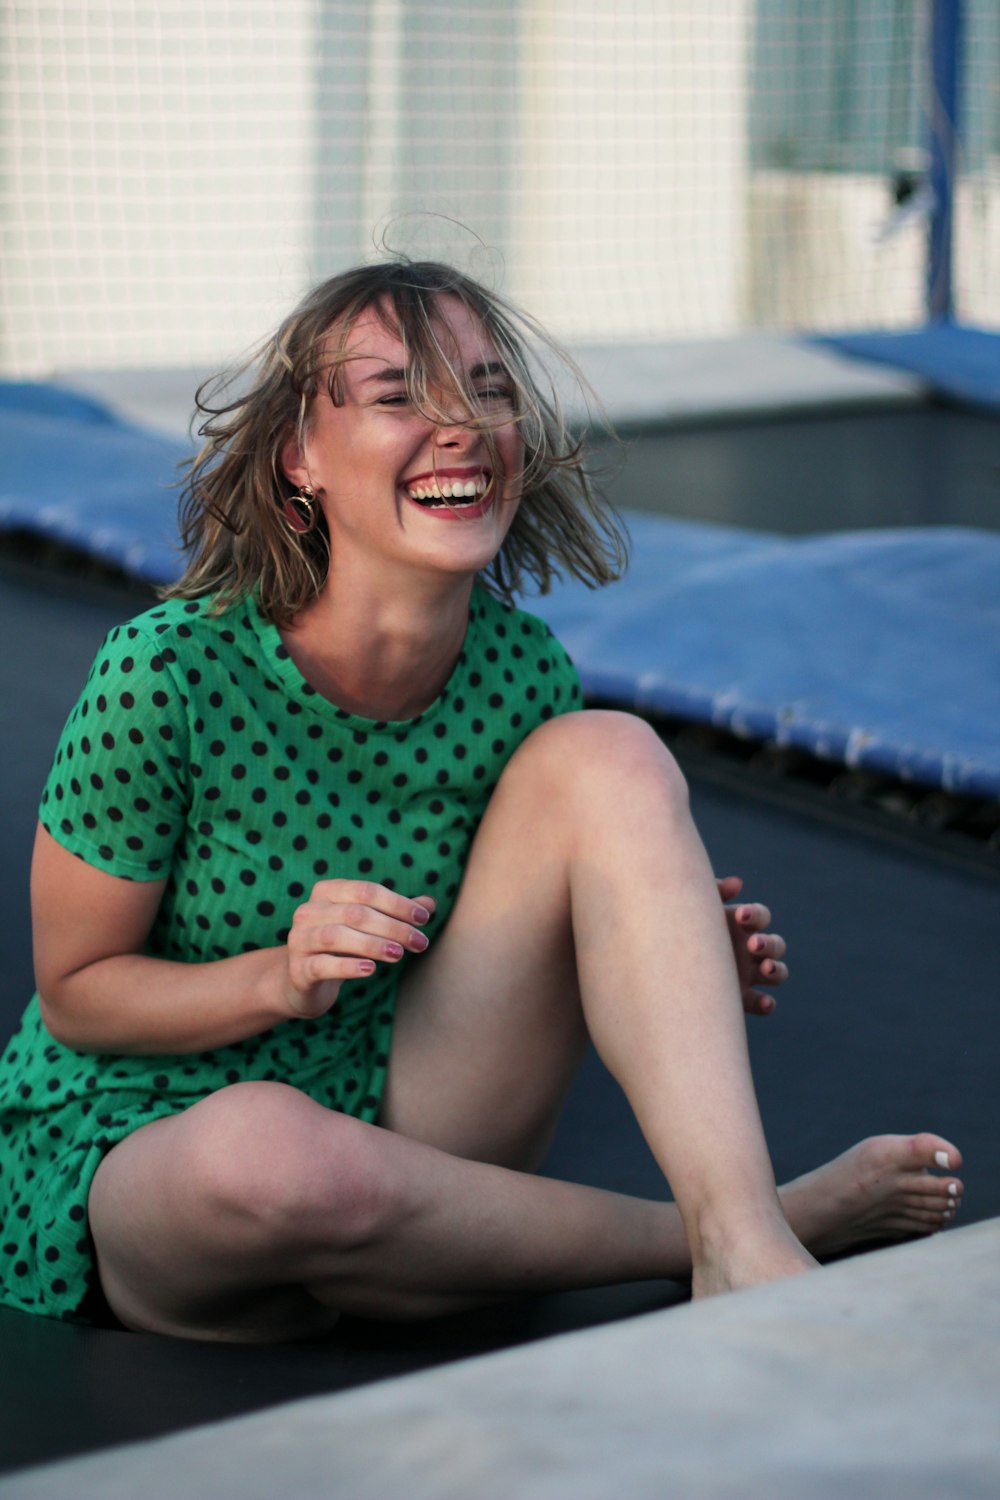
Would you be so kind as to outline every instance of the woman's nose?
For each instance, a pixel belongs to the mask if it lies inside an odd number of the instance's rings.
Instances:
[[[468,413],[464,413],[460,416],[451,414],[449,420],[440,423],[436,428],[435,439],[436,445],[442,447],[467,447],[476,439],[477,434],[468,424]]]

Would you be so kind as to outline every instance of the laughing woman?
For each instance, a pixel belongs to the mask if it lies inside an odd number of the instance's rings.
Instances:
[[[695,1297],[807,1271],[821,1255],[860,1241],[937,1230],[960,1202],[957,1148],[935,1135],[874,1138],[777,1193],[750,1078],[743,1011],[769,1008],[756,986],[784,980],[783,947],[763,906],[724,907],[671,756],[644,722],[623,713],[582,711],[575,670],[544,624],[511,606],[511,593],[528,580],[544,589],[556,568],[601,584],[621,569],[621,547],[525,354],[524,323],[496,296],[440,265],[391,263],[350,271],[313,291],[264,349],[248,392],[215,404],[187,484],[184,517],[190,566],[167,600],[109,635],[62,737],[44,796],[32,874],[37,992],[0,1066],[2,1300],[41,1313],[201,1339],[274,1340],[319,1334],[344,1311],[394,1319],[439,1314],[523,1292],[690,1275]],[[534,1175],[589,1040],[622,1086],[677,1203],[648,1202]]]

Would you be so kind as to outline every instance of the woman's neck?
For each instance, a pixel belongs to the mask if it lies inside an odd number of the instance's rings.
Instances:
[[[375,720],[404,720],[420,714],[438,697],[451,674],[467,631],[472,581],[465,578],[444,592],[439,586],[423,595],[411,589],[406,597],[346,584],[330,585],[281,632],[283,642],[302,675],[323,696],[345,710]]]

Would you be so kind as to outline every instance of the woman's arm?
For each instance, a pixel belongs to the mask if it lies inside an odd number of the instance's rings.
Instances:
[[[292,1017],[283,992],[287,965],[284,948],[267,949],[206,963],[189,964],[148,957],[142,950],[160,904],[166,881],[132,882],[95,869],[65,849],[39,825],[33,855],[31,885],[35,973],[43,1021],[56,1040],[78,1051],[137,1053],[195,1052],[244,1040]]]
[[[36,981],[43,1020],[55,1039],[77,1051],[144,1054],[197,1052],[245,1040],[283,1021],[315,1017],[331,1009],[345,979],[369,977],[378,962],[396,963],[406,951],[417,954],[428,946],[421,927],[434,912],[434,898],[423,894],[415,900],[364,881],[320,881],[294,915],[288,944],[203,963],[183,963],[151,957],[142,952],[162,897],[165,881],[133,882],[99,871],[68,852],[39,825],[35,843],[31,884]]]

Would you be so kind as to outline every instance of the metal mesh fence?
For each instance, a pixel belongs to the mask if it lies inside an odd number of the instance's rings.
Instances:
[[[917,0],[686,0],[466,0],[108,0],[8,3],[0,20],[0,369],[15,372],[214,363],[241,350],[275,321],[309,282],[385,250],[451,258],[522,302],[561,336],[578,343],[705,337],[756,327],[807,329],[913,326],[922,320],[926,225],[921,194],[925,6]],[[1000,218],[997,14],[992,0],[975,0],[967,29],[975,105],[957,210],[960,296],[979,322],[1000,321],[997,240]]]

